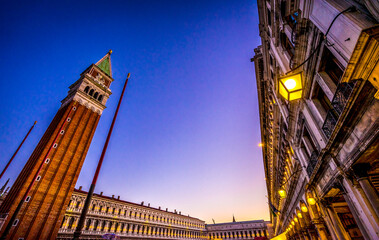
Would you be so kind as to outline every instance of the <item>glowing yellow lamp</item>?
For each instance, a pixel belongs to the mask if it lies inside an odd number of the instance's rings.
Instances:
[[[315,205],[316,204],[316,200],[312,197],[309,197],[307,200],[307,202],[311,205]]]
[[[302,214],[303,213],[299,212],[297,214],[299,218],[303,218]]]
[[[265,145],[263,143],[259,143],[258,146],[259,147],[263,147]]]
[[[296,217],[295,216],[294,220],[297,224],[298,221],[298,218]]]
[[[294,220],[293,222],[292,220],[291,223],[294,227],[295,223]]]
[[[280,196],[280,197],[285,198],[286,196],[286,191],[284,189],[280,189],[278,192]]]
[[[294,74],[285,76],[281,78],[279,78],[279,92],[286,100],[291,101],[296,99],[300,99],[302,96],[302,72]]]
[[[306,206],[304,204],[301,208],[302,212],[308,212],[308,210]]]

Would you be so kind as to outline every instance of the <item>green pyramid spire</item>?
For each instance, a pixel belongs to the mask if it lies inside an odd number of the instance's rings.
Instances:
[[[110,64],[109,57],[105,58],[98,66],[101,70],[103,70],[106,74],[110,76]]]
[[[110,50],[105,56],[96,63],[97,66],[109,76],[112,77],[111,64],[110,56],[112,52],[112,50]]]

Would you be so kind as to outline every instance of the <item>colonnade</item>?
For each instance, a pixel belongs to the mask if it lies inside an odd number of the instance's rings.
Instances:
[[[187,230],[172,228],[173,227],[156,226],[147,224],[137,223],[133,223],[121,221],[110,220],[106,220],[91,218],[87,218],[83,230],[85,235],[89,234],[91,235],[96,234],[115,233],[119,235],[133,235],[142,236],[163,237],[188,238],[195,239],[203,237],[200,231]],[[64,230],[70,230],[74,231],[78,223],[79,217],[66,215],[61,228],[62,232],[68,232]]]
[[[379,194],[370,180],[367,172],[370,166],[359,164],[352,168],[348,174],[353,177],[347,178],[343,176],[336,178],[334,184],[329,191],[339,192],[336,198],[324,193],[324,197],[320,198],[315,190],[308,190],[305,195],[307,202],[301,201],[295,211],[283,227],[289,239],[309,240],[314,239],[328,240],[329,239],[349,239],[353,238],[366,239],[372,239],[379,238]],[[348,219],[341,218],[341,214],[335,209],[344,208],[348,215]],[[346,226],[347,221],[351,226]]]
[[[221,239],[219,238],[226,239],[248,239],[258,237],[267,237],[268,234],[267,233],[266,229],[252,229],[254,230],[248,229],[250,230],[234,230],[230,231],[210,232],[208,235],[209,240],[210,239]]]

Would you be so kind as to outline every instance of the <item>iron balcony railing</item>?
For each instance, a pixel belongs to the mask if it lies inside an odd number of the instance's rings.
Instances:
[[[355,85],[355,80],[354,82],[344,83],[340,83],[337,87],[337,89],[332,101],[331,106],[332,104],[332,109],[329,110],[325,119],[324,123],[322,127],[322,130],[327,138],[329,139],[337,123],[338,119],[345,107],[349,99],[353,89]]]
[[[317,152],[319,151],[313,151],[311,155],[310,160],[309,162],[306,170],[309,177],[311,177],[312,174],[315,167],[317,163],[319,153]]]

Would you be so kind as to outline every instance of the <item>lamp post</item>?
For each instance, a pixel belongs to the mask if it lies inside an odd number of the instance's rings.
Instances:
[[[283,187],[294,175],[301,171],[301,169],[296,170],[298,171],[293,172],[287,180],[282,184],[281,185],[279,190],[278,191],[278,192],[280,196],[280,197],[284,198],[288,195],[287,194],[284,188]]]
[[[36,125],[37,121],[35,121],[33,125],[31,127],[22,141],[18,147],[15,152],[12,156],[3,170],[0,175],[0,179],[1,179],[7,169],[16,155],[23,144],[27,138],[34,127]]]
[[[302,98],[302,72],[300,72],[293,74],[284,76],[280,78],[279,79],[279,92],[286,100],[290,101]]]

